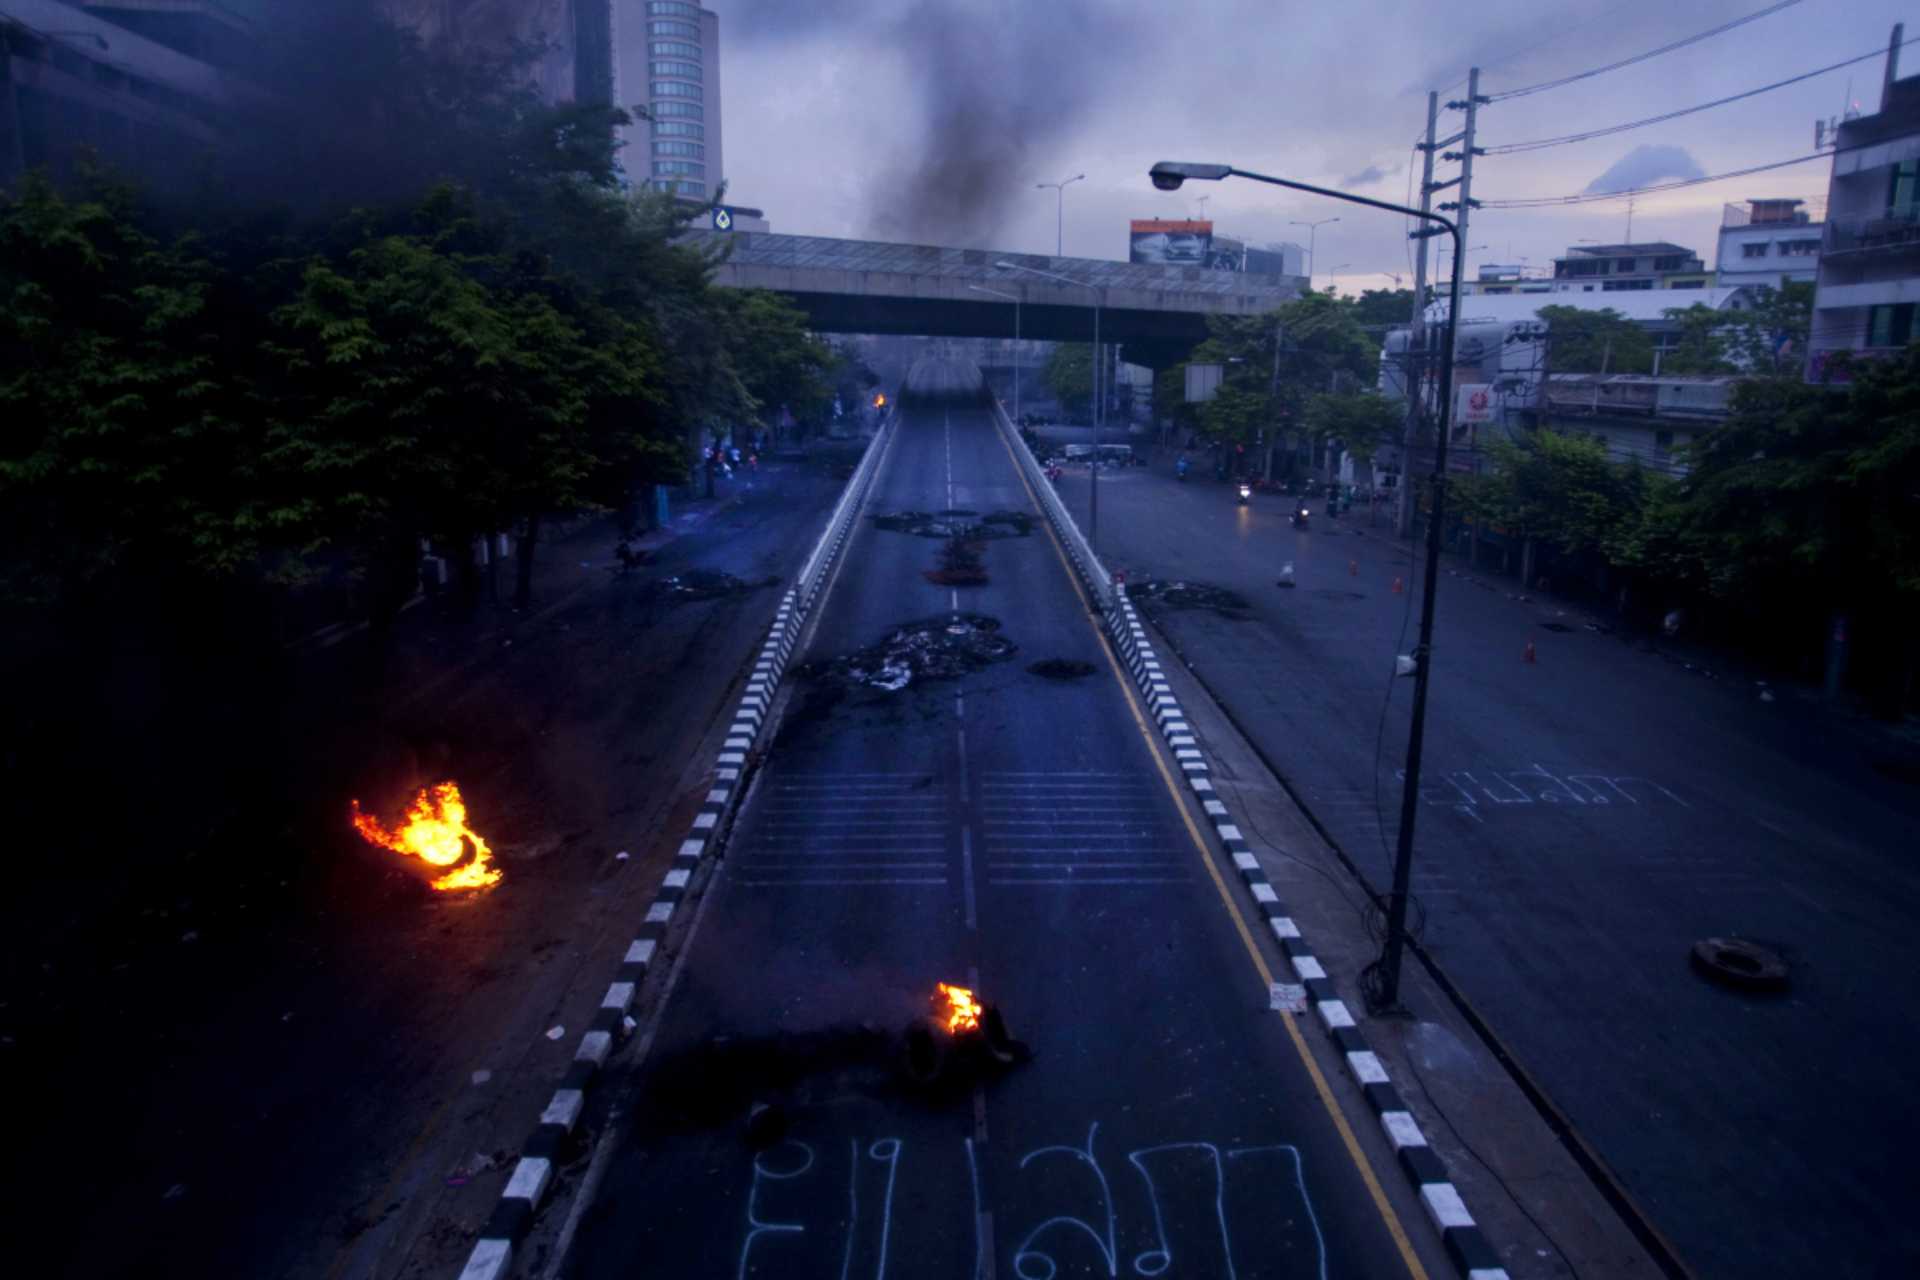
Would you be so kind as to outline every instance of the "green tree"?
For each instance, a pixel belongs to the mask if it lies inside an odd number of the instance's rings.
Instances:
[[[1720,375],[1733,373],[1736,369],[1726,356],[1728,315],[1698,302],[1688,308],[1666,308],[1663,314],[1680,328],[1678,343],[1661,360],[1661,373],[1680,375]]]
[[[827,375],[835,359],[829,346],[806,329],[806,316],[780,295],[761,290],[722,290],[732,362],[743,386],[756,402],[758,419],[767,426],[777,424],[782,407],[803,421],[818,422],[828,413],[833,391]]]
[[[0,490],[5,536],[0,590],[16,601],[59,603],[121,571],[229,573],[250,562],[260,532],[249,511],[257,495],[247,459],[253,428],[230,374],[215,358],[205,307],[215,270],[190,240],[165,245],[139,228],[133,191],[96,175],[70,200],[40,177],[29,175],[12,196],[0,196]]]
[[[1552,373],[1652,373],[1653,343],[1644,328],[1612,309],[1588,310],[1562,305],[1551,305],[1540,308],[1537,314],[1547,324],[1548,367]]]
[[[1066,413],[1076,415],[1085,413],[1093,403],[1093,366],[1091,344],[1057,343],[1050,354],[1043,372],[1044,381]]]
[[[1352,299],[1342,299],[1343,304],[1349,307],[1357,324],[1383,334],[1385,329],[1406,325],[1412,313],[1413,293],[1411,289],[1367,289]]]
[[[1786,282],[1781,289],[1756,286],[1752,306],[1728,313],[1726,326],[1721,330],[1722,357],[1742,371],[1754,376],[1776,376],[1799,377],[1806,360],[1815,286],[1810,282]]]
[[[1304,425],[1311,438],[1321,442],[1338,442],[1341,448],[1363,461],[1369,461],[1382,444],[1400,439],[1405,423],[1405,407],[1372,391],[1356,393],[1321,393],[1309,398],[1304,415]]]

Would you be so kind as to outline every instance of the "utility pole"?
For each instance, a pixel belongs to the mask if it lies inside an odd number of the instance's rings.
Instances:
[[[1424,408],[1424,386],[1426,355],[1425,297],[1428,259],[1427,240],[1434,232],[1425,223],[1408,235],[1417,242],[1411,323],[1402,379],[1408,402],[1394,525],[1396,537],[1408,537],[1411,521],[1410,479],[1414,452],[1419,440]],[[1438,92],[1429,92],[1426,138],[1420,148],[1423,154],[1420,207],[1423,214],[1431,211],[1438,102]]]

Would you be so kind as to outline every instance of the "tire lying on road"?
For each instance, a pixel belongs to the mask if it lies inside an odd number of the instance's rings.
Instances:
[[[1735,938],[1708,938],[1695,943],[1690,954],[1691,967],[1712,981],[1736,989],[1752,991],[1779,991],[1788,985],[1788,969],[1786,963],[1775,953],[1754,943]]]

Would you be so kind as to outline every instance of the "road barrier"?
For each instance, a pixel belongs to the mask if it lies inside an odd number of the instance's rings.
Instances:
[[[637,1025],[630,1013],[697,869],[715,853],[745,784],[751,753],[767,725],[775,690],[798,645],[805,622],[847,540],[893,432],[895,413],[891,406],[850,477],[825,527],[792,586],[785,592],[739,701],[713,770],[711,786],[678,849],[567,1069],[527,1143],[460,1273],[459,1280],[502,1280],[510,1271],[514,1256],[554,1179],[556,1160],[583,1115],[588,1092],[611,1054]]]

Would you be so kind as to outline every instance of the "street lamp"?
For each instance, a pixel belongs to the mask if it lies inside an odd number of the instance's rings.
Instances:
[[[997,269],[1022,271],[1069,285],[1087,289],[1093,295],[1093,379],[1094,401],[1093,422],[1095,450],[1089,473],[1089,514],[1088,543],[1092,548],[1097,540],[1099,451],[1103,441],[1102,424],[1104,415],[1103,374],[1099,335],[1100,327],[1101,291],[1097,286],[1063,275],[1000,259],[994,265]]]
[[[1014,304],[1015,314],[1014,339],[1015,343],[1015,361],[1014,416],[1017,423],[1021,416],[1021,346],[1020,309],[1022,301],[1020,295],[1008,293],[974,284],[970,284],[966,287],[972,291],[1010,301]]]
[[[1291,221],[1288,226],[1308,226],[1310,230],[1310,240],[1308,256],[1308,267],[1309,285],[1310,289],[1316,263],[1315,254],[1315,246],[1318,226],[1340,221],[1339,217],[1332,217],[1315,221]]]
[[[1380,978],[1367,1003],[1376,1012],[1397,1007],[1415,820],[1419,799],[1420,769],[1432,651],[1433,623],[1444,510],[1448,442],[1453,391],[1454,356],[1465,248],[1456,223],[1442,215],[1289,180],[1240,170],[1229,165],[1162,162],[1155,164],[1149,173],[1156,189],[1175,191],[1188,179],[1211,180],[1239,177],[1422,219],[1443,229],[1453,241],[1453,266],[1446,331],[1442,346],[1436,440],[1419,638],[1414,657],[1414,687],[1402,802],[1384,953],[1378,963]]]
[[[1064,187],[1084,179],[1086,175],[1082,173],[1058,182],[1045,182],[1036,184],[1036,189],[1056,188],[1057,196],[1057,223],[1056,258],[1062,256]]]
[[[1330,269],[1329,276],[1330,281],[1335,280],[1340,272],[1350,267],[1355,264],[1349,263],[1335,265],[1335,268]]]

